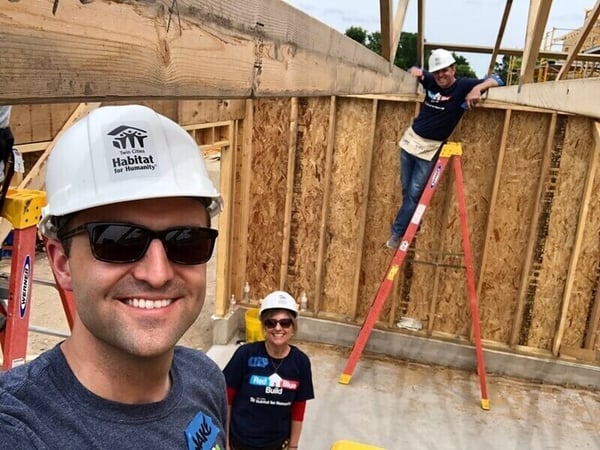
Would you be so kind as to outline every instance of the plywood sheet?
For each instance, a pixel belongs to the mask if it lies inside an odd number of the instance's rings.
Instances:
[[[495,210],[490,212],[493,216],[493,224],[488,243],[488,259],[482,275],[483,279],[480,301],[480,311],[483,338],[501,342],[508,342],[516,309],[524,262],[523,258],[528,244],[529,233],[538,185],[540,181],[543,156],[551,118],[549,114],[540,114],[524,112],[512,112],[503,165],[501,169],[498,196]]]
[[[370,140],[372,109],[372,99],[340,98],[338,102],[336,125],[335,147],[333,159],[330,209],[327,224],[327,254],[325,260],[322,311],[331,313],[352,315],[352,309],[354,264],[358,261],[359,251],[357,240],[359,228],[359,213],[362,202],[368,200],[362,198],[363,186],[370,181],[364,179],[365,150]]]
[[[268,293],[279,288],[279,279],[283,238],[283,229],[287,174],[287,166],[289,139],[290,100],[272,99],[255,101],[252,170],[252,179],[250,185],[249,204],[250,210],[248,227],[247,260],[247,278],[256,297],[263,297]]]
[[[581,123],[568,119],[563,143],[556,143],[561,146],[559,171],[554,177],[554,191],[551,212],[548,224],[548,232],[535,300],[531,312],[531,319],[527,341],[527,345],[544,349],[551,348],[558,324],[569,263],[574,243],[580,205],[591,148],[590,139],[586,144],[579,140],[586,134],[581,134]]]
[[[309,309],[312,309],[316,283],[316,266],[318,259],[321,213],[325,192],[328,187],[324,185],[326,168],[325,164],[329,123],[330,97],[317,97],[299,100],[298,131],[292,213],[291,224],[291,237],[287,278],[289,292],[298,299],[303,291],[307,294]]]
[[[591,312],[590,309],[596,294],[600,264],[600,199],[600,172],[596,169],[592,194],[589,199],[587,218],[583,221],[584,232],[580,255],[577,264],[569,306],[566,325],[562,341],[562,345],[569,347],[582,347],[587,333],[595,332],[589,329],[588,317]],[[592,152],[596,152],[597,148],[593,138],[593,123],[590,119],[579,117],[569,118],[569,125],[566,141],[567,146],[580,148],[585,159],[591,162]],[[585,172],[586,166],[579,167]]]

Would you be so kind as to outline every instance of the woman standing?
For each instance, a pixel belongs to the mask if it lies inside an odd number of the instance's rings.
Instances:
[[[266,450],[297,449],[301,433],[306,401],[314,397],[311,366],[308,356],[295,346],[288,343],[297,331],[297,315],[298,307],[294,298],[284,291],[274,291],[265,297],[261,305],[260,318],[265,336],[265,341],[244,344],[238,348],[224,369],[228,394],[228,433],[230,450]]]

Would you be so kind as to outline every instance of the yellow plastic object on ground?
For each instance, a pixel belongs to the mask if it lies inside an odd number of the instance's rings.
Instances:
[[[262,325],[259,318],[259,308],[250,308],[245,313],[245,323],[246,343],[260,341],[265,339],[263,332]]]
[[[336,441],[333,445],[330,450],[387,450],[383,448],[351,441],[345,440],[339,440],[341,441]]]

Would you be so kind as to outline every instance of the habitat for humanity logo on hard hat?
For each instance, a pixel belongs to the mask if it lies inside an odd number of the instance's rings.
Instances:
[[[156,152],[156,148],[151,133],[145,129],[147,127],[127,125],[123,124],[116,127],[107,133],[108,148],[112,148],[112,155],[109,159],[109,166],[112,177],[120,179],[125,178],[131,178],[140,176],[157,175],[158,160]]]

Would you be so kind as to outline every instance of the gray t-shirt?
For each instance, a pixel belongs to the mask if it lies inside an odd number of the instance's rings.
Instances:
[[[224,378],[218,366],[201,352],[183,347],[176,347],[171,373],[172,389],[163,401],[147,404],[131,405],[108,401],[97,396],[80,384],[70,369],[58,345],[29,363],[0,374],[0,449],[24,449],[75,450],[108,449],[112,450],[131,449],[184,449],[211,450],[225,447],[226,391]]]

